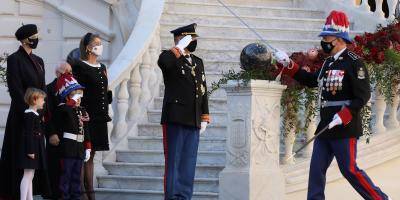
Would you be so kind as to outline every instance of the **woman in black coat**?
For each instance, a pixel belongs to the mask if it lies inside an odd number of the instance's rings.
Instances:
[[[22,43],[18,50],[7,58],[7,84],[11,99],[11,104],[7,120],[3,144],[0,162],[0,199],[16,199],[19,195],[19,185],[22,175],[22,170],[17,168],[17,153],[21,148],[20,142],[23,132],[23,128],[22,124],[24,119],[24,111],[29,107],[24,101],[24,95],[27,88],[31,87],[40,89],[44,91],[46,90],[45,79],[45,71],[43,59],[32,53],[32,50],[36,48],[38,43],[38,33],[36,25],[32,24],[22,25],[16,32],[14,36]],[[37,184],[34,190],[38,191],[38,186],[42,186],[44,184]],[[39,172],[36,177],[40,177]]]
[[[93,159],[96,151],[105,151],[109,150],[108,131],[107,124],[111,119],[108,114],[108,104],[110,104],[112,100],[112,95],[108,88],[107,69],[105,65],[97,61],[98,57],[102,55],[103,46],[102,46],[100,37],[96,34],[88,33],[81,39],[80,46],[80,51],[81,59],[71,64],[73,74],[80,84],[85,87],[81,105],[86,108],[90,118],[89,125],[89,130],[92,146],[91,156],[89,161],[85,163],[84,169],[85,177],[84,185],[88,199],[92,200],[95,199],[93,189],[93,169],[94,171]]]

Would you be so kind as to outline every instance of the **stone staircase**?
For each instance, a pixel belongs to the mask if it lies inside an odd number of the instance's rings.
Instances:
[[[230,69],[239,69],[239,56],[242,48],[247,44],[258,41],[256,37],[231,15],[215,0],[170,0],[166,2],[163,15],[160,21],[160,29],[162,48],[167,49],[173,45],[173,39],[169,31],[177,27],[193,23],[198,23],[197,31],[200,36],[198,47],[195,54],[204,59],[207,77],[207,81],[209,85],[221,77],[221,72]],[[159,124],[162,104],[162,97],[154,98],[154,105],[147,113],[149,122],[138,124],[138,136],[128,138],[128,150],[116,150],[116,161],[103,163],[108,175],[97,176],[98,184],[97,195],[98,199],[133,199],[137,200],[152,199],[162,199],[163,189],[164,161],[162,139],[162,130]],[[228,5],[277,48],[289,51],[303,50],[318,45],[319,41],[316,36],[324,20],[324,13],[320,11],[296,8],[292,0],[253,0],[244,5],[234,0],[224,0]],[[218,182],[219,172],[223,169],[225,162],[225,152],[227,112],[226,98],[223,92],[217,92],[210,100],[209,105],[212,118],[212,122],[200,141],[193,199],[218,199]]]

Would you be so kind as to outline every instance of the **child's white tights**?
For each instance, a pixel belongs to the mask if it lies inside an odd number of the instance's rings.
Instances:
[[[21,181],[20,188],[20,194],[21,200],[33,200],[32,187],[32,181],[34,177],[34,174],[35,170],[33,169],[24,169],[24,172],[23,177]]]

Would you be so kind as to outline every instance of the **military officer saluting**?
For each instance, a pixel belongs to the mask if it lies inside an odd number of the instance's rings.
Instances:
[[[372,200],[386,200],[390,198],[375,185],[364,171],[358,168],[356,161],[357,149],[357,140],[362,134],[362,119],[360,115],[360,111],[370,98],[370,85],[368,73],[363,63],[358,56],[346,48],[347,44],[352,42],[349,36],[349,22],[345,13],[338,11],[332,11],[328,17],[322,31],[319,36],[322,37],[321,46],[324,51],[331,55],[325,62],[321,70],[316,73],[310,73],[300,68],[297,64],[290,60],[287,54],[281,51],[275,52],[275,57],[279,63],[285,66],[283,73],[287,74],[306,86],[319,88],[320,111],[320,121],[316,132],[318,132],[328,125],[328,129],[321,135],[315,139],[311,161],[310,168],[308,191],[308,200],[321,200],[325,199],[324,191],[326,182],[326,172],[334,157],[336,158],[339,167],[342,174],[359,194],[365,199]]]
[[[204,132],[210,120],[209,116],[208,101],[204,68],[202,59],[192,54],[196,50],[198,36],[195,31],[196,23],[170,31],[174,36],[175,47],[162,52],[159,57],[158,64],[162,71],[164,80],[165,89],[162,112],[161,123],[163,127],[163,136],[165,163],[164,191],[166,200],[173,199],[191,199],[193,191],[193,185],[199,140],[199,135]]]

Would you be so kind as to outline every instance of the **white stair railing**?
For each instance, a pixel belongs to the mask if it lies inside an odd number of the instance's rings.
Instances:
[[[109,69],[109,89],[113,91],[114,99],[112,106],[110,106],[110,112],[115,116],[109,132],[111,135],[110,151],[106,153],[103,159],[110,160],[115,160],[115,150],[120,149],[127,148],[127,137],[137,135],[136,126],[138,122],[146,121],[146,109],[153,99],[157,89],[155,86],[159,80],[151,77],[157,77],[156,71],[157,65],[152,61],[157,59],[159,51],[157,52],[161,47],[159,31],[159,22],[164,6],[164,0],[143,0],[140,9],[136,23],[132,32],[124,47]]]

